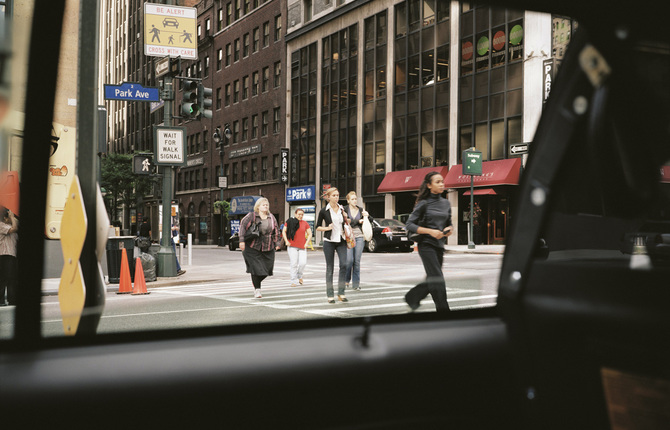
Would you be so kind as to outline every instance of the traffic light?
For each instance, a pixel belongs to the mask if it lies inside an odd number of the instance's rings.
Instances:
[[[200,115],[200,106],[198,103],[198,97],[199,99],[198,90],[199,84],[193,80],[185,79],[183,82],[183,92],[182,113],[185,118],[197,119]]]
[[[201,82],[198,86],[198,105],[200,106],[202,117],[210,119],[212,118],[212,109],[211,111],[212,103],[212,88],[204,87]]]

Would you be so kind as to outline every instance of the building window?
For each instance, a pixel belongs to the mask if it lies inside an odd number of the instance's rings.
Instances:
[[[207,188],[208,186],[208,170],[205,168],[203,168],[203,188]]]
[[[253,53],[258,52],[259,48],[260,38],[260,29],[257,27],[253,29],[253,42],[252,49]]]
[[[242,173],[241,182],[243,184],[248,182],[248,160],[247,162],[246,160],[241,162],[241,171],[242,169],[241,175]]]
[[[240,40],[239,38],[234,40],[234,62],[238,62],[240,58]]]
[[[273,133],[276,133],[275,134],[280,132],[280,124],[281,120],[280,109],[279,107],[275,107],[273,111]]]
[[[233,122],[233,131],[232,129],[233,137],[232,135],[233,142],[234,144],[239,142],[239,137],[240,127],[238,119]]]
[[[279,61],[274,64],[274,87],[276,88],[280,86],[281,82],[281,62]]]
[[[238,170],[238,163],[236,162],[232,164],[232,183],[233,185],[238,184],[238,179],[239,175]]]
[[[209,72],[210,60],[209,56],[206,56],[205,58],[205,62],[204,75],[205,77],[209,76]]]
[[[243,9],[244,15],[245,15],[249,13],[251,8],[250,7],[250,0],[244,0],[244,11]]]
[[[262,112],[261,132],[261,136],[267,136],[268,134],[268,130],[269,118],[268,116],[269,112],[267,111]]]
[[[209,143],[208,142],[208,132],[206,129],[203,133],[202,137],[203,143],[203,152],[207,152],[209,148],[208,147]]]
[[[263,25],[263,47],[265,47],[269,46],[269,37],[270,31],[269,26],[269,22],[265,22]]]
[[[229,26],[232,22],[232,2],[228,2],[226,5],[226,26]]]
[[[234,19],[236,21],[240,18],[241,4],[241,0],[235,0],[235,4]]]
[[[280,40],[281,38],[281,24],[282,26],[281,19],[281,15],[277,15],[275,18],[275,23],[274,21],[275,26],[274,41],[276,42]]]
[[[220,31],[223,27],[223,17],[224,15],[223,8],[219,8],[218,10],[217,17],[217,31]]]
[[[199,134],[195,134],[195,153],[199,153],[201,149],[200,144],[200,134],[198,133]]]
[[[223,51],[224,50],[220,49],[217,52],[217,63],[216,68],[217,66],[217,71],[222,69]]]
[[[252,159],[251,162],[251,181],[254,182],[258,181],[258,160],[256,159]]]
[[[268,180],[268,157],[262,157],[261,162],[261,178],[259,178],[263,181]]]
[[[210,33],[211,29],[211,24],[210,19],[206,19],[205,24],[205,34],[207,37]]]
[[[219,110],[221,109],[221,89],[220,87],[216,89],[216,109]]]
[[[231,62],[231,56],[232,48],[230,43],[229,42],[226,46],[225,63],[226,66],[230,66]]]
[[[263,68],[262,87],[262,92],[264,93],[268,91],[269,81],[269,67],[265,67]]]
[[[258,114],[254,114],[251,118],[251,138],[255,140],[258,136]]]
[[[245,33],[243,37],[243,57],[245,58],[249,56],[250,37],[249,33]]]
[[[229,106],[230,104],[231,90],[231,86],[230,84],[226,84],[225,89],[225,106]]]
[[[273,179],[275,179],[279,178],[280,166],[280,160],[279,155],[275,154],[274,156],[273,154]]]
[[[239,80],[235,80],[233,84],[233,103],[235,103],[239,102],[239,96],[240,84]]]
[[[252,73],[252,96],[256,96],[258,95],[259,85],[259,75],[258,71]]]
[[[312,4],[313,0],[303,0],[303,12],[304,10],[303,22],[306,23],[310,22],[312,18]]]
[[[460,45],[459,122],[459,159],[463,150],[473,146],[483,154],[483,160],[502,159],[509,156],[507,147],[511,144],[522,142],[521,128],[522,112],[523,61],[524,40],[523,33],[523,12],[474,5],[471,9],[462,11],[460,18],[465,25],[461,33]]]
[[[249,121],[246,117],[242,119],[242,142],[246,142],[248,139]]]

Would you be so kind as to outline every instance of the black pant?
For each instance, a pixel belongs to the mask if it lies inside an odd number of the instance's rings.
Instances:
[[[254,274],[251,275],[252,283],[255,289],[260,289],[261,287],[261,282],[268,276],[262,275],[252,275]]]
[[[446,286],[442,269],[444,250],[427,244],[418,243],[418,249],[419,255],[422,261],[427,276],[426,280],[412,288],[405,296],[407,303],[414,307],[418,307],[418,304],[429,294],[431,295],[438,312],[450,312],[449,306],[447,301]]]
[[[5,303],[5,290],[7,291],[6,295],[8,304],[15,304],[16,299],[15,297],[18,273],[17,258],[11,255],[0,255],[0,303]]]

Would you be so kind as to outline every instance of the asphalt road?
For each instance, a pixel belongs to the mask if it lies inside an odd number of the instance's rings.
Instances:
[[[374,315],[407,313],[409,309],[402,298],[411,287],[426,277],[418,253],[364,253],[362,258],[361,291],[347,290],[348,303],[327,304],[325,289],[325,260],[321,251],[309,251],[303,286],[290,287],[288,253],[277,252],[274,275],[263,282],[263,299],[253,298],[253,289],[240,252],[215,247],[205,248],[193,247],[193,265],[189,266],[186,254],[182,254],[182,264],[188,273],[173,282],[147,283],[149,295],[119,295],[112,291],[107,293],[105,308],[97,331],[103,333],[211,326],[328,318],[347,318]],[[448,300],[452,309],[491,306],[496,303],[498,278],[503,256],[492,254],[446,254],[443,269],[447,285]],[[48,336],[61,336],[63,332],[59,303],[57,295],[46,295],[43,299],[43,335]],[[0,337],[10,336],[13,324],[13,306],[0,311]],[[423,301],[418,312],[435,312],[430,296]]]

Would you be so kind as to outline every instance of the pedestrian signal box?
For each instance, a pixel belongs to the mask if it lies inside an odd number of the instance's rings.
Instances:
[[[149,175],[153,173],[153,165],[152,154],[135,154],[133,157],[133,173],[139,175]]]

